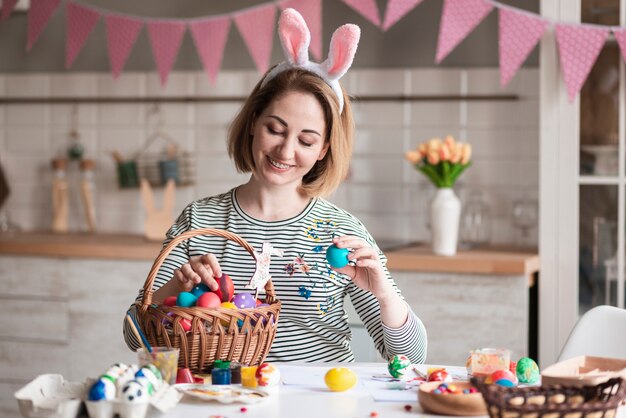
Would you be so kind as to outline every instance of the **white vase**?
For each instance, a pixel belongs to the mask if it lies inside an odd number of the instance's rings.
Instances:
[[[456,254],[457,248],[461,206],[460,200],[455,194],[453,189],[449,188],[438,188],[434,198],[431,203],[430,214],[432,238],[432,249],[434,254],[446,256],[452,256]]]

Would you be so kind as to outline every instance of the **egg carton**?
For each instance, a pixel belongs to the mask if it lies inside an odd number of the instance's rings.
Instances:
[[[37,377],[13,394],[18,403],[20,412],[24,418],[73,418],[77,417],[81,409],[82,400],[86,397],[88,387],[87,383],[70,382],[65,380],[61,374],[44,374]]]
[[[61,374],[44,374],[38,376],[14,394],[19,406],[20,412],[24,418],[77,418],[81,411],[81,407],[84,401],[89,418],[112,418],[116,416],[120,418],[144,418],[151,407],[162,413],[167,412],[178,404],[183,395],[172,386],[164,384],[145,402],[130,403],[119,400],[95,401],[86,400],[89,389],[95,380],[89,379],[83,383],[66,381]]]
[[[88,414],[90,418],[112,418],[116,417],[123,418],[144,418],[147,414],[151,406],[163,414],[177,405],[183,394],[165,382],[151,397],[144,401],[132,402],[127,402],[120,399],[95,401],[86,400],[85,402]],[[88,385],[89,388],[96,380],[91,380]]]

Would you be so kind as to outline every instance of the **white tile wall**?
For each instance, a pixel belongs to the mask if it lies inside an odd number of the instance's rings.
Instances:
[[[471,190],[481,190],[492,218],[492,241],[497,244],[518,242],[520,233],[511,224],[512,200],[524,196],[538,197],[538,73],[536,69],[523,69],[505,90],[500,88],[498,69],[435,69],[352,70],[345,80],[346,87],[356,98],[353,106],[357,125],[357,137],[350,177],[330,199],[361,218],[375,238],[382,240],[416,241],[429,239],[428,204],[434,190],[422,174],[414,170],[403,158],[403,152],[432,137],[450,135],[471,142],[474,148],[474,163],[457,184],[457,192],[464,200]],[[13,190],[7,205],[11,218],[25,229],[45,229],[50,227],[50,160],[68,149],[73,107],[66,104],[0,105],[0,156]],[[138,154],[154,127],[149,116],[153,104],[78,104],[78,129],[88,156],[97,159],[97,214],[100,231],[140,233],[143,227],[143,211],[138,190],[118,190],[114,163],[110,153],[115,149],[129,159]],[[171,74],[166,89],[161,88],[155,73],[124,73],[115,81],[105,74],[49,74],[0,76],[0,95],[26,97],[71,96],[85,97],[204,96],[245,96],[259,80],[254,71],[223,71],[214,87],[203,72],[180,72]],[[227,155],[226,140],[228,124],[241,106],[240,102],[160,104],[165,130],[183,149],[194,152],[197,176],[196,186],[178,189],[176,215],[190,200],[225,191],[246,180],[248,175],[237,174]],[[453,95],[472,94],[495,95],[506,93],[520,95],[517,101],[463,101],[447,100],[411,101],[357,101],[360,95]],[[536,243],[536,229],[526,238]],[[159,203],[160,195],[158,190],[155,197]]]

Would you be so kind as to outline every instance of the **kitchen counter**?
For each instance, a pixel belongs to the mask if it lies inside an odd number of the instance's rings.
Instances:
[[[161,248],[161,242],[149,241],[140,235],[116,234],[55,234],[47,232],[0,233],[0,255],[23,255],[34,256],[129,260],[142,260],[151,261],[155,259]],[[499,247],[482,248],[460,251],[455,256],[445,257],[433,255],[428,246],[412,244],[404,247],[390,249],[385,251],[390,271],[438,272],[505,275],[514,274],[532,276],[539,269],[539,257],[535,252]]]

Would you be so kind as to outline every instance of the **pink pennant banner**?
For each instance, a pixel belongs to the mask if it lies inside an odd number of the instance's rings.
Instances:
[[[380,26],[381,22],[378,8],[376,0],[342,0],[345,4],[349,6],[371,22],[376,26]]]
[[[147,27],[154,58],[159,74],[162,87],[167,84],[167,80],[176,58],[185,32],[186,26],[184,21],[169,21],[152,21],[147,23]]]
[[[382,26],[382,30],[386,31],[401,19],[424,0],[388,0],[384,20]]]
[[[139,33],[143,25],[142,21],[120,16],[113,15],[109,15],[104,18],[106,30],[107,42],[107,46],[113,79],[116,79],[121,73]]]
[[[30,51],[48,22],[50,18],[59,5],[61,0],[37,0],[31,2],[28,12],[28,16],[27,45],[26,50]]]
[[[581,89],[599,54],[608,36],[609,30],[601,28],[582,25],[574,25],[558,24],[556,27],[556,37],[559,50],[560,63],[568,93],[569,102],[573,101],[576,95]]]
[[[265,73],[269,67],[272,50],[276,8],[273,4],[267,6],[254,8],[234,15],[234,21],[245,42],[257,69],[260,73]]]
[[[626,59],[626,28],[623,28],[619,30],[614,30],[613,32],[622,54],[623,59]]]
[[[2,0],[2,7],[0,19],[2,20],[6,20],[11,14],[14,9],[16,4],[18,0]]]
[[[100,17],[100,13],[91,9],[82,6],[76,3],[68,2],[66,5],[66,24],[67,28],[66,43],[66,50],[65,69],[70,68],[79,53],[83,47],[87,38],[92,31]]]
[[[303,17],[309,29],[311,35],[311,39],[309,47],[310,51],[314,58],[318,61],[322,61],[322,4],[321,0],[288,0],[280,3],[279,6],[281,9],[292,8],[298,11]]]
[[[211,84],[215,85],[217,74],[219,71],[221,64],[230,26],[230,19],[226,17],[222,18],[201,21],[197,21],[191,24],[190,28],[195,45]]]
[[[500,83],[502,87],[506,86],[514,76],[535,46],[543,35],[549,24],[547,21],[539,17],[539,16],[516,12],[502,7],[499,11],[499,53],[500,75]]]
[[[436,63],[440,63],[456,46],[466,38],[469,34],[490,12],[494,8],[493,4],[484,0],[444,0],[443,10],[440,23],[438,43],[436,55]]]

